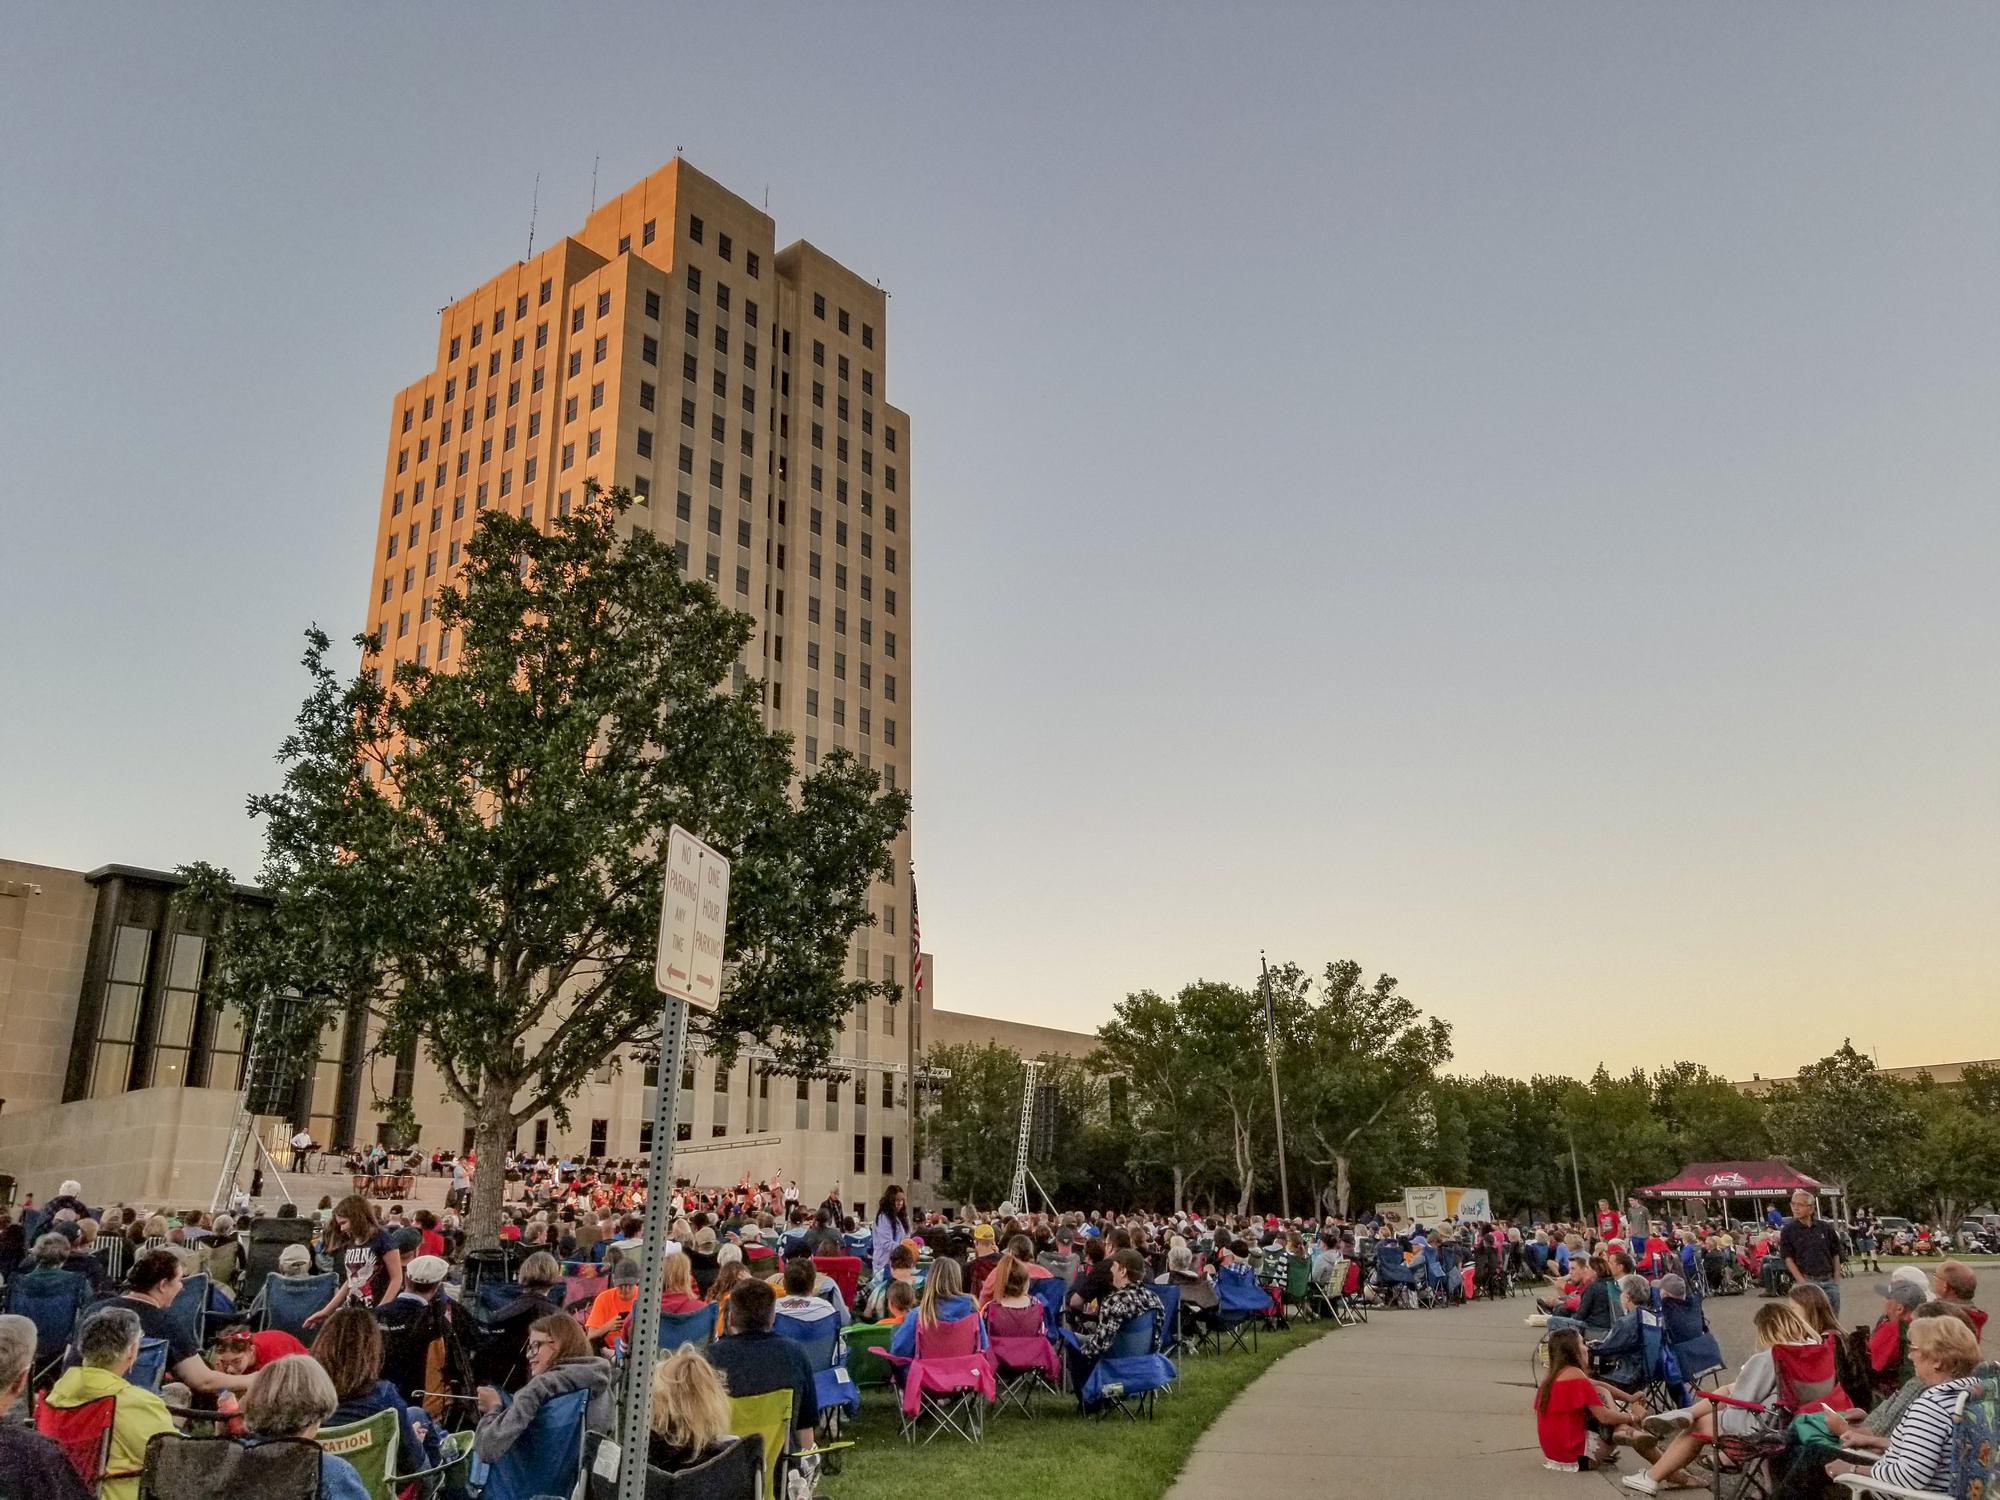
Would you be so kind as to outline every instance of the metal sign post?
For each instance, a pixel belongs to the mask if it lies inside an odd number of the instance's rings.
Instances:
[[[686,1038],[688,1005],[714,1011],[720,997],[730,871],[728,860],[676,825],[670,832],[655,976],[656,986],[666,997],[660,1027],[660,1053],[641,1251],[641,1280],[633,1305],[620,1410],[619,1500],[644,1500],[645,1488],[651,1378],[657,1353],[659,1305],[663,1290],[664,1248],[672,1220],[674,1119]]]

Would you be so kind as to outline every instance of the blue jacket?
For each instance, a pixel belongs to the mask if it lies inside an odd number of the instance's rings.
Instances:
[[[890,1353],[905,1357],[914,1356],[918,1318],[913,1311],[898,1326],[892,1338]],[[973,1298],[962,1294],[943,1301],[937,1309],[939,1320],[946,1323],[955,1322],[974,1314],[976,1306]],[[980,1331],[980,1345],[984,1346],[985,1339],[983,1327]]]

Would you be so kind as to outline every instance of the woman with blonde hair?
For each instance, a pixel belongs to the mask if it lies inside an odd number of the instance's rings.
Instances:
[[[648,1458],[650,1466],[671,1472],[693,1467],[717,1456],[736,1441],[731,1435],[731,1410],[724,1381],[714,1366],[692,1345],[684,1345],[656,1363],[650,1387]]]
[[[941,1254],[929,1267],[914,1319],[905,1319],[898,1327],[891,1344],[891,1353],[908,1357],[914,1355],[918,1328],[931,1329],[942,1323],[955,1322],[975,1314],[977,1310],[973,1298],[963,1293],[964,1275],[957,1260]]]
[[[1648,1416],[1643,1424],[1650,1435],[1673,1438],[1659,1459],[1646,1472],[1625,1477],[1623,1486],[1643,1494],[1657,1494],[1669,1479],[1698,1456],[1718,1421],[1726,1434],[1747,1435],[1756,1429],[1757,1414],[1734,1406],[1719,1407],[1702,1399],[1690,1407]],[[1733,1382],[1716,1393],[1764,1406],[1777,1395],[1778,1372],[1770,1351],[1777,1346],[1807,1346],[1820,1344],[1821,1338],[1791,1300],[1782,1299],[1759,1306],[1753,1320],[1757,1350],[1745,1363]]]

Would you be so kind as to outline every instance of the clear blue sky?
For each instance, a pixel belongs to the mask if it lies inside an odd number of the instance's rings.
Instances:
[[[216,859],[252,875],[259,839],[242,812],[301,696],[300,631],[360,628],[388,399],[432,359],[436,309],[523,252],[536,173],[544,237],[581,225],[596,154],[605,197],[682,151],[699,167],[893,292],[890,396],[913,413],[916,851],[941,1004],[1067,1025],[1095,1024],[1127,989],[1254,974],[1259,948],[1313,965],[1351,955],[1456,1024],[1461,1068],[1583,1071],[1693,1056],[1735,1073],[1786,1071],[1851,1036],[1890,1065],[2000,1055],[2000,588],[2000,197],[1995,194],[2000,13],[1985,7],[1838,5],[1199,7],[0,6],[0,351],[0,854],[68,866]]]

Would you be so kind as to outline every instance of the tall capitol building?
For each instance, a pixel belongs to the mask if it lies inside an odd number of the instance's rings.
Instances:
[[[435,618],[436,592],[453,581],[482,511],[500,508],[545,526],[581,499],[585,480],[630,487],[638,499],[627,520],[671,543],[683,568],[758,624],[739,671],[766,682],[765,722],[791,732],[805,767],[833,748],[851,749],[891,787],[910,786],[911,422],[889,399],[885,293],[803,240],[778,249],[773,218],[677,159],[591,213],[581,231],[504,270],[442,310],[434,368],[397,394],[391,406],[378,533],[365,616],[391,658],[450,668],[453,643]],[[681,1078],[676,1170],[709,1183],[780,1172],[819,1192],[837,1179],[852,1196],[908,1176],[910,1070],[922,1041],[919,1007],[876,1002],[851,1014],[838,1050],[849,1080],[833,1084],[759,1074],[753,1057],[718,1078],[710,1058],[695,1056]],[[570,1132],[540,1120],[523,1129],[519,1146],[626,1157],[649,1149],[652,1069],[602,1074],[573,1105]],[[853,972],[909,987],[909,833],[895,847],[896,882],[872,893],[878,925],[858,935]],[[427,1143],[460,1137],[421,1060],[408,1085]]]

